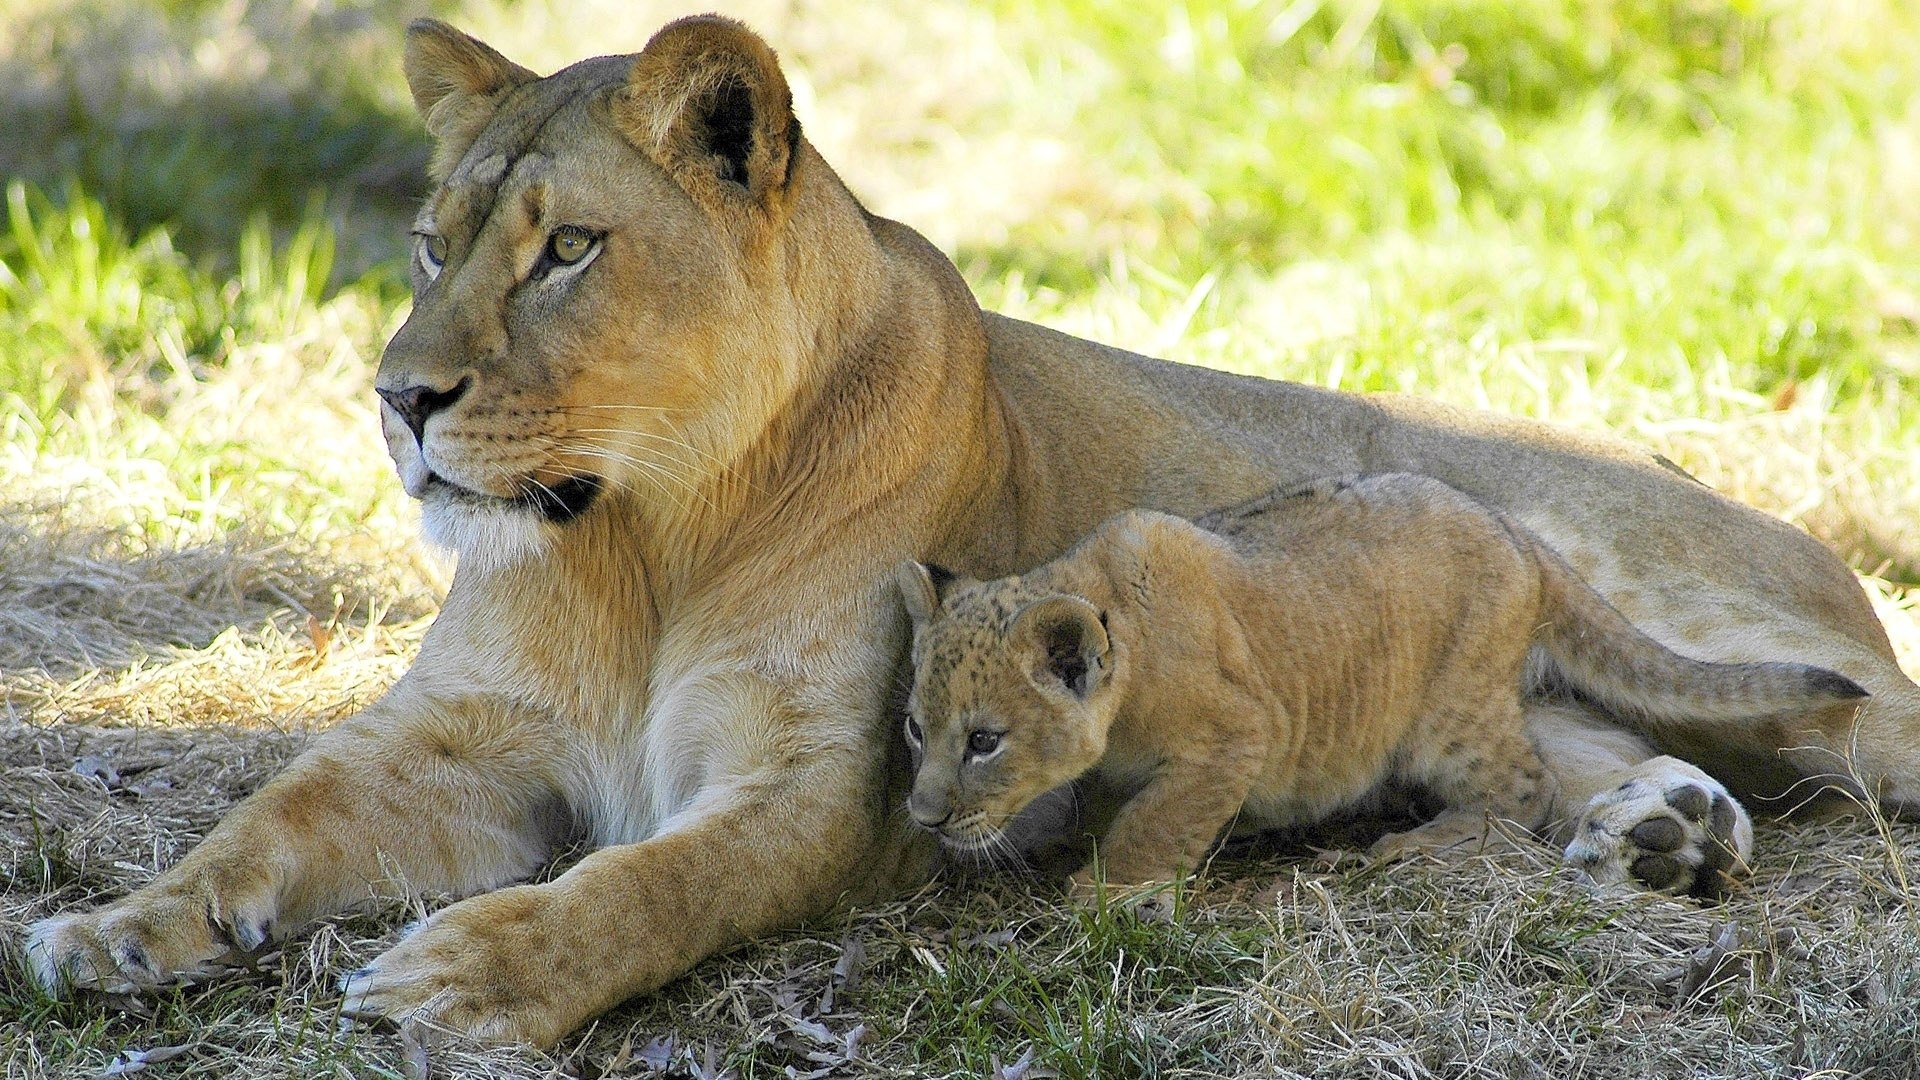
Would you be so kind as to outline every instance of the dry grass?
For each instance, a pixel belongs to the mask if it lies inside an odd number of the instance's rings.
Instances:
[[[439,1046],[428,1056],[437,1076],[652,1076],[642,1062],[668,1054],[678,1075],[695,1074],[710,1059],[747,1077],[832,1067],[832,1076],[982,1076],[1038,1047],[1043,1065],[1067,1076],[1538,1077],[1853,1075],[1903,1076],[1920,1047],[1910,1008],[1920,984],[1920,909],[1902,879],[1920,864],[1920,838],[1907,831],[1894,843],[1850,822],[1761,832],[1760,871],[1748,888],[1717,908],[1638,894],[1594,894],[1541,851],[1384,872],[1284,852],[1239,854],[1199,893],[1181,897],[1173,916],[1144,922],[1119,911],[1080,912],[1014,882],[959,883],[819,928],[753,944],[705,964],[657,996],[616,1010],[548,1055]],[[0,739],[9,790],[29,793],[32,818],[9,807],[0,823],[38,846],[6,857],[16,887],[0,899],[0,928],[13,935],[44,912],[109,896],[144,881],[294,750],[295,737],[226,731],[90,731],[66,725]],[[356,1076],[405,1071],[408,1050],[388,1037],[339,1027],[334,978],[379,953],[400,910],[332,921],[260,960],[257,970],[144,1001],[95,999],[61,1006],[35,1001],[10,973],[0,992],[41,1035],[12,1031],[7,1076],[93,1076],[127,1051],[186,1046],[177,1075]],[[119,780],[75,774],[73,761],[115,764]]]
[[[1754,205],[1676,224],[1648,209],[1645,241],[1529,233],[1512,222],[1556,213],[1556,192],[1430,221],[1368,202],[1430,181],[1388,159],[1400,141],[1485,134],[1380,61],[1309,58],[1277,97],[1253,98],[1280,15],[1324,9],[1301,33],[1386,57],[1434,20],[1498,21],[1472,5],[1401,2],[1378,27],[1356,20],[1375,4],[1064,6],[1057,17],[941,1],[907,19],[873,0],[765,2],[733,6],[782,47],[810,135],[874,209],[912,222],[958,256],[989,306],[1175,358],[1351,388],[1398,388],[1629,435],[1681,462],[1711,484],[1814,531],[1857,567],[1910,672],[1920,665],[1920,433],[1915,192],[1920,126],[1897,41],[1915,18],[1891,0],[1850,0],[1819,19],[1789,9],[1756,116],[1845,92],[1859,71],[1894,71],[1861,129],[1781,126],[1778,177],[1753,168],[1728,188]],[[327,184],[319,213],[341,238],[344,278],[391,257],[423,157],[396,68],[399,4],[106,5],[77,0],[1,0],[0,100],[25,134],[0,142],[0,171],[53,181],[75,172],[127,223],[169,225],[187,255],[164,265],[236,297],[197,353],[160,319],[21,308],[0,275],[0,350],[46,349],[46,385],[0,386],[0,1032],[0,1077],[91,1077],[159,1048],[150,1076],[401,1076],[420,1050],[337,1023],[334,981],[390,942],[401,907],[326,922],[234,978],[143,999],[43,1000],[21,980],[14,950],[32,919],[124,894],[170,862],[320,728],[379,693],[406,665],[445,582],[388,473],[366,393],[374,357],[403,309],[378,272],[323,299],[233,270],[240,206],[264,208],[284,244],[309,197],[275,162],[291,160]],[[961,883],[733,951],[544,1054],[434,1047],[436,1074],[517,1077],[676,1074],[918,1076],[1524,1077],[1920,1075],[1920,917],[1912,888],[1920,831],[1863,819],[1762,828],[1756,878],[1722,907],[1588,891],[1540,851],[1384,872],[1323,861],[1297,843],[1237,854],[1167,922],[1074,910],[1018,882]],[[1484,167],[1518,170],[1532,154],[1588,168],[1594,200],[1655,206],[1720,146],[1662,125],[1656,94],[1647,125],[1515,118]],[[472,2],[450,15],[538,69],[641,43],[667,6]],[[1297,112],[1310,136],[1380,168],[1379,194],[1338,168],[1236,155],[1238,127],[1273,129]],[[1818,324],[1802,354],[1733,342],[1749,321]],[[1263,249],[1207,230],[1214,219],[1288,236]],[[1676,165],[1645,164],[1633,139],[1658,137]],[[1727,80],[1671,84],[1718,107]],[[1237,87],[1226,116],[1196,72]],[[1835,266],[1861,268],[1837,286],[1800,286]],[[1720,265],[1773,267],[1755,279],[1715,276]],[[1593,16],[1605,6],[1571,0],[1538,8]],[[236,132],[267,149],[219,157]],[[581,45],[580,25],[630,32]]]

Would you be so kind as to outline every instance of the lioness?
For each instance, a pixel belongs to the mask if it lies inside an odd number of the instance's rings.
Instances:
[[[1632,447],[1412,400],[1354,396],[1168,364],[982,312],[951,263],[908,227],[867,214],[803,136],[774,53],[737,22],[701,16],[669,24],[637,55],[587,59],[544,79],[443,23],[416,22],[407,35],[406,78],[434,142],[431,194],[413,226],[413,310],[387,347],[376,380],[390,452],[432,535],[460,552],[457,576],[413,667],[375,704],[330,730],[156,879],[113,904],[37,923],[26,951],[44,986],[150,986],[374,896],[403,889],[466,893],[346,982],[346,1009],[502,1040],[548,1044],[618,1001],[659,986],[727,944],[923,879],[935,850],[901,809],[909,769],[888,704],[908,636],[891,571],[911,556],[991,577],[1045,561],[1113,512],[1138,505],[1188,515],[1315,475],[1394,470],[1433,475],[1524,521],[1647,633],[1718,660],[1803,659],[1841,671],[1873,692],[1869,704],[1671,733],[1661,749],[1698,753],[1744,790],[1770,795],[1805,773],[1863,785],[1892,805],[1920,800],[1920,701],[1847,567],[1798,530],[1717,496]],[[1594,826],[1596,875],[1627,873],[1643,821],[1673,819],[1690,866],[1726,837],[1674,810],[1725,789],[1585,703],[1530,703],[1527,723],[1570,808]],[[571,835],[599,848],[553,881],[517,885]]]
[[[1005,843],[1005,828],[1037,797],[1097,770],[1106,786],[1130,792],[1101,845],[1106,881],[1128,884],[1171,880],[1194,868],[1228,821],[1274,826],[1302,825],[1363,802],[1389,782],[1424,788],[1446,808],[1422,826],[1381,839],[1375,853],[1444,852],[1485,836],[1490,814],[1533,831],[1552,813],[1552,779],[1525,733],[1521,692],[1530,656],[1539,674],[1640,723],[1742,719],[1860,699],[1866,692],[1834,671],[1792,663],[1711,664],[1685,659],[1638,631],[1524,528],[1430,477],[1386,474],[1311,482],[1190,520],[1137,510],[1111,517],[1065,554],[1025,574],[979,583],[909,560],[896,578],[914,625],[906,736],[919,762],[908,806],[913,819],[958,849],[990,852]],[[1680,830],[1649,821],[1634,876],[1655,887],[1719,896],[1737,869],[1731,847],[1712,851],[1694,868],[1657,849],[1681,843]],[[1091,865],[1075,874],[1076,885],[1092,884]]]

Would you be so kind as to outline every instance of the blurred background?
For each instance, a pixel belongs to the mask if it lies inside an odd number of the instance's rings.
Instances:
[[[916,225],[953,256],[988,306],[1126,347],[1197,363],[1357,390],[1399,389],[1625,435],[1669,456],[1708,483],[1812,530],[1857,568],[1912,659],[1912,589],[1920,574],[1920,192],[1920,7],[1892,0],[1513,0],[1194,0],[1184,3],[1000,3],[773,0],[721,5],[759,29],[784,56],[806,132],[872,209]],[[406,309],[401,256],[428,149],[398,68],[404,22],[425,13],[452,21],[541,72],[596,52],[635,50],[680,7],[658,3],[0,0],[0,167],[6,196],[0,242],[0,694],[41,720],[300,726],[340,715],[398,674],[433,607],[447,570],[422,548],[378,441],[370,368]]]

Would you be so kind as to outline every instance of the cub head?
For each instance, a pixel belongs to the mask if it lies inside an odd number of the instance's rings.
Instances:
[[[425,19],[409,28],[405,74],[435,146],[430,169],[437,186],[413,223],[412,312],[385,350],[376,382],[386,443],[408,493],[421,500],[428,534],[474,562],[501,564],[539,552],[576,522],[618,499],[691,514],[794,393],[823,316],[795,280],[794,262],[831,279],[817,258],[794,259],[794,250],[847,249],[821,237],[840,224],[805,211],[808,190],[844,192],[802,141],[786,83],[771,49],[737,22],[708,15],[670,23],[637,55],[588,59],[544,79],[448,25]]]
[[[958,579],[943,569],[909,561],[898,568],[898,583],[914,626],[912,654],[914,678],[905,728],[918,767],[908,808],[917,823],[935,831],[951,847],[986,852],[998,846],[1010,821],[1035,798],[1083,774],[1101,759],[1118,696],[1105,614],[1082,598],[1034,588],[1018,577],[982,583]]]

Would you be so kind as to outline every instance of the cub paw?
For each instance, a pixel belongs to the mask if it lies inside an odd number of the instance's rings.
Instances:
[[[57,996],[72,988],[125,993],[219,970],[221,959],[260,948],[272,933],[272,911],[269,902],[226,903],[197,889],[150,887],[96,911],[44,919],[30,927],[23,950],[31,976],[44,991]]]
[[[594,958],[569,948],[555,928],[560,923],[540,886],[519,886],[465,900],[437,912],[373,962],[342,978],[343,1013],[360,1020],[386,1020],[411,1029],[458,1036],[479,1043],[549,1045],[612,1002],[594,996]]]
[[[1624,784],[1593,797],[1573,829],[1573,837],[1565,850],[1565,859],[1601,884],[1635,881],[1654,890],[1711,899],[1719,898],[1748,873],[1753,847],[1752,823],[1747,812],[1722,785],[1690,764],[1666,756],[1643,763]]]

